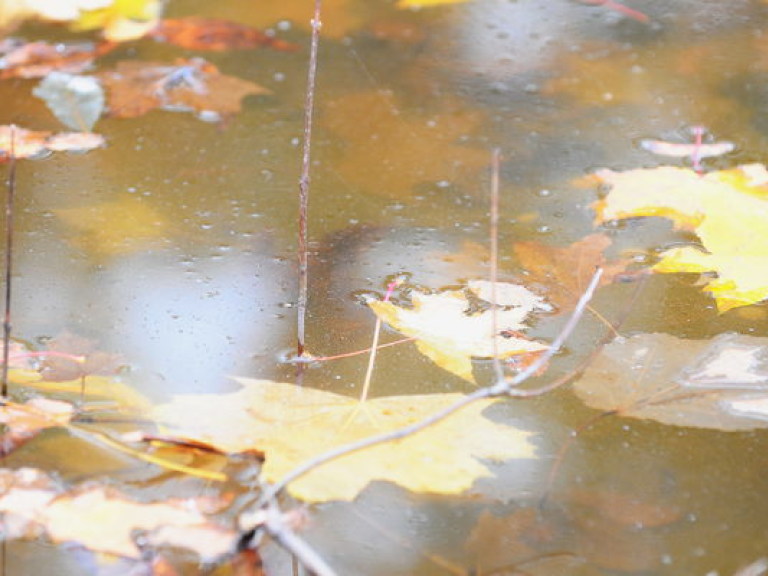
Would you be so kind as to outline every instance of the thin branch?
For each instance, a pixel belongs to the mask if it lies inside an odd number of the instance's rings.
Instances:
[[[497,292],[498,270],[498,231],[499,209],[499,193],[500,151],[497,147],[492,150],[491,177],[491,202],[489,231],[490,235],[490,274],[492,310],[493,364],[496,380],[501,381],[504,377],[504,370],[498,354],[498,313]]]
[[[319,36],[321,25],[321,0],[315,0],[314,13],[311,23],[312,31],[305,108],[302,163],[301,174],[299,182],[299,217],[298,236],[299,288],[297,308],[298,315],[297,322],[297,351],[299,358],[303,355],[305,348],[305,328],[308,297],[308,233],[307,229],[310,182],[311,154],[311,141],[318,56]]]
[[[8,394],[8,373],[10,356],[11,322],[11,314],[13,247],[14,207],[16,172],[15,137],[17,128],[12,124],[10,128],[10,150],[9,169],[5,218],[6,231],[5,244],[5,284],[4,307],[2,385],[0,393],[4,399]]]

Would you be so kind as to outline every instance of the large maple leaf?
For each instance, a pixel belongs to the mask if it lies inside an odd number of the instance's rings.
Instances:
[[[717,277],[706,282],[705,289],[715,298],[720,312],[755,303],[768,298],[768,215],[768,171],[759,163],[701,175],[688,169],[665,166],[653,169],[639,169],[622,172],[601,169],[596,176],[610,187],[608,195],[594,205],[598,222],[646,216],[658,216],[671,219],[676,227],[694,232],[701,241],[701,246],[687,245],[666,250],[653,269],[658,272],[716,273]]]
[[[239,378],[242,389],[235,393],[214,395],[182,395],[155,410],[155,417],[175,433],[211,444],[227,452],[239,452],[258,449],[266,453],[262,474],[266,482],[276,482],[300,464],[331,449],[412,424],[453,404],[465,396],[459,393],[384,397],[360,403],[354,398],[284,383]],[[495,400],[485,400],[472,403],[449,418],[408,437],[355,452],[322,465],[290,484],[287,489],[294,496],[305,501],[353,500],[372,480],[388,480],[415,492],[454,494],[467,490],[476,479],[492,475],[481,459],[496,460],[533,457],[533,447],[529,441],[530,433],[488,420],[481,414]]]

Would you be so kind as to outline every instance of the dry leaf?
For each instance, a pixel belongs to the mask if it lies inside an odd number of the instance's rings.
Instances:
[[[221,74],[217,67],[199,58],[179,61],[176,65],[139,61],[120,61],[114,70],[101,73],[99,77],[107,90],[110,115],[121,118],[128,118],[140,116],[156,108],[175,111],[193,111],[203,120],[216,121],[239,112],[241,108],[241,100],[248,95],[267,94],[268,90],[254,83],[234,77]]]
[[[514,243],[514,250],[520,264],[528,273],[525,281],[531,285],[540,284],[545,288],[548,299],[560,308],[569,308],[576,303],[588,285],[598,266],[604,269],[599,285],[603,286],[612,283],[616,276],[624,272],[628,263],[626,260],[607,262],[603,253],[611,244],[611,239],[603,234],[593,234],[565,247],[554,247],[530,241]]]
[[[188,49],[195,50],[226,51],[236,49],[247,49],[267,47],[285,51],[294,51],[299,48],[295,45],[281,40],[252,27],[226,20],[209,18],[193,17],[178,19],[163,19],[158,24],[148,35],[157,41],[168,43]]]
[[[518,336],[519,332],[526,329],[525,321],[531,312],[551,309],[540,297],[521,286],[504,283],[497,283],[498,295],[512,299],[500,302],[505,308],[496,310],[497,334],[493,334],[493,314],[491,310],[471,311],[471,305],[464,291],[448,291],[436,294],[425,294],[415,291],[411,295],[413,308],[400,307],[390,302],[368,301],[369,305],[376,315],[399,332],[417,339],[416,344],[419,350],[441,367],[469,381],[474,382],[471,358],[492,358],[496,350],[500,359],[545,350],[546,345]],[[475,283],[475,288],[489,298],[489,289],[481,283]]]
[[[81,152],[105,146],[105,141],[103,137],[97,134],[89,133],[55,133],[44,131],[31,131],[15,126],[13,132],[13,152],[16,158],[36,158],[44,156],[53,151],[66,151]],[[11,156],[11,126],[3,125],[0,129],[0,160],[5,161]]]
[[[369,192],[387,196],[402,196],[409,193],[414,185],[420,183],[448,182],[469,183],[475,177],[478,170],[488,165],[488,151],[470,148],[457,143],[460,138],[467,135],[477,127],[480,119],[478,114],[461,109],[454,111],[447,107],[441,114],[429,117],[398,112],[398,104],[390,93],[380,91],[347,95],[326,105],[320,120],[323,125],[344,140],[346,147],[345,156],[335,165],[345,182]]]
[[[768,297],[768,236],[762,232],[768,228],[768,173],[763,165],[751,164],[728,170],[713,172],[701,176],[690,170],[671,167],[632,170],[621,172],[602,170],[597,173],[602,182],[610,186],[608,195],[594,205],[598,222],[645,216],[659,216],[671,219],[678,228],[695,231],[703,246],[685,246],[665,250],[654,271],[666,273],[682,272],[703,273],[717,272],[717,277],[706,282],[705,289],[715,298],[720,312],[755,303]]]
[[[641,334],[630,338],[620,338],[607,345],[574,385],[575,394],[593,408],[615,412],[622,416],[643,419],[652,419],[666,424],[724,430],[747,430],[768,427],[768,421],[763,413],[752,416],[744,407],[744,402],[763,402],[768,396],[768,339],[724,333],[713,340],[686,340],[663,334]]]
[[[266,456],[262,471],[264,482],[276,482],[295,467],[330,449],[412,424],[451,405],[465,396],[458,394],[436,394],[377,398],[361,404],[354,398],[288,384],[238,378],[243,390],[231,394],[179,396],[154,410],[156,419],[178,435],[194,438],[215,445],[228,452],[240,452],[256,448],[264,451]],[[353,499],[373,480],[388,480],[414,492],[453,494],[468,490],[476,479],[492,475],[481,459],[530,458],[534,455],[528,432],[491,422],[481,414],[494,400],[484,400],[472,404],[446,420],[409,437],[353,453],[319,467],[289,485],[288,489],[295,498],[310,502]]]

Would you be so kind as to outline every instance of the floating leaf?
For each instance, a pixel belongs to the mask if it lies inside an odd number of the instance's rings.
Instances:
[[[641,419],[651,419],[667,424],[724,430],[745,430],[768,427],[768,419],[763,415],[750,414],[744,403],[761,403],[768,398],[768,339],[732,334],[721,335],[713,340],[686,340],[663,334],[642,334],[629,338],[620,338],[607,345],[574,386],[575,393],[591,407]]]
[[[68,43],[58,43],[52,44],[40,41],[27,43],[7,39],[0,43],[0,51],[4,54],[0,61],[0,78],[41,78],[54,71],[65,72],[71,74],[78,74],[88,69],[97,55],[102,55],[113,49],[115,45],[110,43],[103,43],[97,46],[90,42]]]
[[[369,305],[376,315],[399,332],[417,339],[416,344],[419,350],[441,367],[473,383],[471,358],[492,358],[495,350],[501,358],[545,350],[547,345],[520,337],[518,333],[526,328],[524,323],[529,314],[537,310],[551,310],[549,306],[538,296],[521,286],[504,283],[497,283],[498,294],[507,299],[499,302],[506,308],[496,310],[497,334],[493,334],[493,310],[471,311],[471,305],[464,291],[448,291],[436,294],[425,294],[415,291],[411,295],[413,308],[400,307],[390,302],[368,301]],[[474,287],[483,297],[490,298],[488,287],[481,283],[475,283]]]
[[[55,542],[76,543],[92,551],[139,559],[143,557],[144,552],[137,544],[140,532],[144,547],[148,544],[155,546],[170,545],[190,550],[198,554],[202,561],[213,561],[230,552],[237,536],[233,530],[212,523],[203,512],[211,505],[210,499],[170,499],[160,503],[142,503],[128,497],[109,487],[85,487],[69,493],[59,484],[39,470],[23,468],[18,470],[0,469],[0,512],[4,514],[3,523],[5,535],[12,538],[35,537],[45,533]]]
[[[531,285],[540,284],[545,288],[548,299],[560,307],[566,308],[574,305],[588,285],[598,266],[602,267],[603,273],[599,285],[607,285],[614,281],[615,277],[624,272],[628,263],[626,259],[608,262],[603,253],[612,243],[611,239],[604,234],[593,234],[565,247],[554,247],[531,241],[515,243],[513,247],[520,264],[528,273],[525,281]]]
[[[598,222],[646,216],[659,216],[671,219],[678,228],[695,231],[703,247],[686,246],[669,249],[662,253],[660,262],[653,267],[655,271],[665,273],[683,272],[700,273],[717,272],[717,277],[706,282],[705,289],[715,298],[720,312],[755,303],[768,297],[768,235],[762,232],[768,229],[768,173],[762,164],[753,164],[700,176],[691,170],[666,166],[653,169],[639,169],[622,172],[602,170],[597,173],[598,178],[610,187],[608,195],[594,205]]]
[[[104,107],[104,91],[96,78],[85,76],[79,76],[57,71],[53,71],[45,77],[41,83],[33,90],[33,94],[44,101],[57,118],[69,128],[84,130],[90,130],[101,115]]]
[[[108,91],[108,103],[110,115],[121,118],[138,117],[156,108],[175,111],[194,111],[202,120],[215,121],[240,111],[242,98],[249,95],[268,94],[268,90],[254,83],[221,74],[215,66],[198,57],[188,60],[182,60],[176,65],[139,61],[120,61],[114,70],[101,73],[100,78]]]
[[[194,438],[215,445],[228,452],[240,452],[256,448],[264,451],[266,459],[262,471],[264,482],[276,482],[295,467],[330,449],[412,424],[451,405],[462,398],[462,394],[436,394],[377,398],[361,404],[354,398],[288,384],[238,378],[243,388],[236,393],[213,395],[182,395],[154,410],[157,421],[172,428],[174,434]],[[495,401],[486,400],[473,403],[448,419],[404,439],[368,448],[322,465],[288,486],[291,495],[305,501],[353,500],[372,480],[388,480],[415,492],[454,494],[467,490],[476,479],[492,475],[481,459],[533,458],[533,448],[529,441],[530,433],[489,421],[481,413]]]
[[[209,18],[188,17],[180,19],[163,19],[158,24],[148,35],[157,41],[168,43],[188,49],[195,50],[226,51],[236,49],[248,49],[266,47],[286,51],[295,51],[298,47],[267,34],[255,28],[226,20]]]
[[[31,131],[14,126],[13,133],[13,152],[16,158],[36,158],[44,156],[53,151],[71,151],[76,152],[85,151],[105,146],[105,141],[103,137],[97,134],[89,133],[55,133],[44,131]],[[0,160],[5,160],[11,156],[11,126],[3,125],[0,129]]]

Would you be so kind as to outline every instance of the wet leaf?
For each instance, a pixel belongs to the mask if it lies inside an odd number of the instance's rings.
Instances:
[[[97,486],[85,487],[69,492],[39,470],[24,468],[19,470],[0,470],[0,510],[4,515],[4,528],[8,537],[34,537],[45,533],[55,542],[76,543],[92,551],[139,559],[143,557],[143,552],[137,545],[137,533],[142,535],[143,545],[160,546],[168,545],[193,551],[199,555],[202,561],[212,561],[230,552],[237,536],[234,531],[211,522],[203,512],[208,503],[205,499],[170,499],[160,503],[145,503],[134,500],[111,488]]]
[[[78,233],[71,241],[96,257],[104,257],[134,252],[156,246],[172,234],[172,228],[161,215],[140,198],[124,198],[117,201],[75,208],[60,209],[55,211],[56,216],[64,223]]]
[[[574,385],[575,394],[593,408],[614,412],[621,416],[655,420],[666,424],[733,431],[768,427],[768,420],[764,414],[752,414],[744,409],[744,402],[763,402],[768,396],[768,339],[732,334],[721,335],[712,340],[686,340],[663,334],[641,334],[630,338],[620,338],[607,345]]]
[[[0,436],[0,456],[5,456],[39,434],[43,429],[64,426],[73,418],[74,408],[69,403],[41,398],[34,398],[23,404],[7,402],[0,407],[0,421],[6,428]]]
[[[55,133],[44,131],[30,131],[16,126],[13,131],[13,151],[16,158],[38,158],[55,151],[67,151],[78,152],[90,150],[105,146],[105,139],[98,134],[88,133]],[[7,160],[11,154],[11,126],[3,125],[0,129],[0,160]]]
[[[573,489],[567,492],[569,505],[587,508],[589,512],[588,516],[598,517],[603,521],[613,523],[617,529],[638,529],[654,528],[668,525],[678,521],[683,515],[682,509],[673,503],[645,498],[632,493],[609,490],[599,490]]]
[[[53,71],[45,77],[41,83],[33,90],[33,94],[43,100],[59,121],[70,128],[84,131],[91,129],[101,115],[104,107],[104,92],[97,79],[91,77],[73,75],[57,71]]]
[[[107,90],[109,112],[112,117],[127,118],[140,116],[154,109],[177,111],[194,111],[198,117],[207,121],[218,121],[224,117],[238,113],[241,109],[241,100],[248,95],[268,94],[269,90],[249,81],[221,74],[215,66],[198,57],[188,60],[180,60],[176,65],[139,61],[120,61],[114,70],[101,73],[99,77]]]
[[[469,381],[474,382],[471,358],[492,358],[494,353],[494,342],[500,359],[545,350],[548,346],[519,336],[519,332],[526,329],[525,321],[533,311],[552,310],[543,299],[521,286],[507,283],[497,283],[498,304],[504,307],[496,311],[497,334],[493,334],[493,313],[490,309],[473,311],[465,291],[448,291],[436,294],[426,294],[415,291],[411,294],[413,308],[400,307],[390,302],[369,301],[368,304],[377,316],[399,332],[417,339],[416,344],[420,351],[441,367]],[[479,299],[490,298],[488,286],[482,282],[474,282],[469,287]]]
[[[53,71],[57,71],[73,74],[79,74],[90,68],[97,55],[101,55],[111,50],[115,45],[108,43],[103,43],[97,46],[90,42],[68,43],[59,43],[51,44],[43,41],[25,43],[17,40],[6,39],[0,43],[0,53],[4,54],[0,61],[0,78],[41,78]]]
[[[82,0],[69,0],[68,3],[77,5],[77,13],[75,18],[65,18],[72,21],[71,27],[75,30],[89,30],[100,29],[106,39],[117,42],[138,39],[156,26],[162,10],[163,2],[159,0],[113,0],[96,4]],[[54,3],[62,3],[60,0]]]
[[[47,347],[50,354],[45,356],[41,368],[41,372],[45,380],[56,382],[73,380],[90,375],[111,375],[116,373],[124,362],[120,355],[108,353],[98,350],[94,341],[68,333],[64,333],[48,342]]]
[[[295,467],[327,450],[417,422],[464,397],[460,394],[436,394],[377,398],[361,404],[354,398],[288,384],[239,378],[242,389],[236,393],[213,395],[182,395],[155,410],[156,419],[177,434],[213,444],[228,452],[240,452],[256,448],[264,451],[266,458],[262,471],[264,482],[276,482]],[[450,418],[408,438],[362,450],[321,466],[291,484],[288,489],[295,498],[310,502],[353,499],[373,480],[387,480],[415,492],[454,494],[467,490],[476,479],[492,475],[480,459],[530,458],[534,455],[528,432],[491,422],[481,415],[494,401],[489,400],[474,403]]]
[[[624,259],[608,262],[603,253],[612,243],[611,239],[604,234],[592,234],[566,247],[549,246],[533,241],[514,243],[514,250],[521,266],[527,270],[526,282],[530,285],[539,284],[544,287],[548,299],[560,308],[567,308],[573,306],[587,287],[598,265],[603,268],[603,273],[599,286],[607,285],[626,270],[628,260]]]
[[[665,166],[653,169],[639,169],[622,172],[602,170],[597,173],[598,178],[610,187],[608,195],[594,205],[598,222],[646,216],[658,216],[671,219],[677,227],[695,232],[702,246],[684,246],[665,250],[653,269],[658,272],[716,273],[716,278],[707,280],[704,289],[715,298],[720,312],[755,303],[768,297],[768,235],[762,232],[768,229],[768,173],[762,164],[751,164],[728,170],[713,172],[701,176],[690,170]]]
[[[398,0],[396,4],[397,8],[405,9],[406,8],[421,8],[457,4],[464,3],[470,0]]]
[[[249,49],[267,47],[278,50],[289,51],[297,50],[298,46],[281,40],[252,27],[226,20],[209,18],[188,17],[180,19],[163,19],[158,24],[149,34],[154,40],[171,44],[192,50],[224,51],[238,49]]]
[[[459,108],[452,110],[449,102],[445,103],[443,112],[429,117],[398,111],[398,104],[391,93],[379,91],[352,94],[327,104],[320,119],[323,125],[343,139],[346,147],[344,156],[335,166],[347,184],[369,192],[390,197],[400,197],[410,194],[414,185],[420,183],[453,182],[467,184],[475,177],[478,170],[487,166],[488,152],[459,144],[459,140],[473,131],[479,123],[479,114]]]

